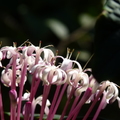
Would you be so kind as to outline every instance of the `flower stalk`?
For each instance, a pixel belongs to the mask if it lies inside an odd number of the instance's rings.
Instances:
[[[4,112],[3,107],[2,96],[1,87],[1,83],[0,85],[0,116],[1,120],[5,120],[4,117]]]
[[[17,116],[17,120],[20,120],[21,106],[22,102],[21,104],[22,100],[22,96],[23,90],[25,79],[27,68],[27,64],[25,59],[25,61],[22,69],[21,76],[21,80],[20,85],[19,98],[18,103]]]
[[[43,97],[42,104],[40,113],[40,117],[39,120],[42,120],[43,119],[44,111],[47,99],[48,96],[50,91],[51,85],[47,86],[47,85],[44,86]]]

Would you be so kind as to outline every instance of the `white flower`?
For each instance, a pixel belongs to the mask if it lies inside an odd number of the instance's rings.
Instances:
[[[11,47],[5,46],[7,47],[3,47],[1,50],[2,53],[3,51],[3,57],[9,59],[13,57],[13,55],[18,55],[18,50],[17,52],[16,47],[9,46]]]
[[[1,76],[1,80],[4,85],[8,87],[11,86],[12,78],[12,70],[10,69],[9,68],[7,72],[5,72],[5,70],[2,71]]]
[[[40,72],[39,76],[40,78],[43,82],[43,83],[48,85],[51,84],[55,84],[60,85],[65,83],[67,78],[67,76],[65,72],[61,69],[55,66],[48,66],[46,65]]]
[[[22,96],[22,101],[26,100],[27,102],[29,100],[30,94],[31,93],[27,92],[23,94],[25,95]]]
[[[106,81],[106,90],[104,91],[106,94],[106,103],[112,103],[117,99],[118,95],[119,94],[118,89],[114,83],[109,81]]]
[[[11,86],[12,80],[13,78],[12,77],[13,73],[12,75],[13,72],[12,69],[7,69],[7,71],[5,70],[2,71],[1,76],[1,80],[4,85],[8,87]],[[21,77],[21,71],[20,70],[16,70],[16,83],[15,83],[17,87],[19,83],[20,83]],[[25,82],[27,78],[25,75],[25,79],[24,82]]]
[[[3,58],[3,54],[0,50],[0,67],[2,67],[2,65],[1,61]]]
[[[80,79],[81,79],[79,87],[76,89],[75,94],[77,96],[81,94],[82,92],[86,91],[89,86],[89,78],[87,74],[82,72],[80,75]]]
[[[41,106],[42,106],[42,99],[43,99],[42,95],[33,100],[32,105],[34,106],[34,110],[37,104]],[[49,107],[51,104],[49,100],[47,99],[44,111],[47,116],[49,113]]]

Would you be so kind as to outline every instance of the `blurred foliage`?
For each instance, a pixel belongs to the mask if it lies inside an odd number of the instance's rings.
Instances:
[[[94,26],[97,16],[101,13],[104,0],[36,0],[32,1],[28,0],[1,0],[0,3],[0,41],[2,41],[2,46],[7,45],[12,45],[13,42],[17,42],[18,46],[22,44],[25,40],[29,39],[34,45],[38,45],[40,40],[42,41],[42,46],[45,46],[50,44],[54,45],[54,49],[59,51],[58,54],[63,55],[64,55],[65,57],[67,48],[68,46],[71,50],[75,49],[71,59],[75,59],[79,51],[80,51],[80,55],[78,59],[79,62],[84,66],[86,62],[93,53]],[[107,118],[111,120],[113,119],[116,120],[117,118],[118,113],[116,110],[115,116],[111,115],[105,112],[108,112],[115,111],[117,107],[116,103],[113,108],[113,105],[108,107],[108,109],[103,111],[100,115]],[[9,89],[7,88],[8,89],[4,91],[3,98],[5,99],[8,94]],[[5,110],[10,110],[6,108],[10,102],[6,102],[7,104],[5,106]],[[3,90],[3,85],[2,88]]]
[[[98,81],[106,80],[107,79],[112,81],[118,84],[120,84],[120,74],[119,70],[120,66],[120,46],[120,1],[116,0],[107,0],[104,6],[104,11],[98,18],[95,27],[95,35],[94,39],[95,49],[94,54],[95,52],[93,59],[94,57],[93,65],[92,67],[94,76],[96,77]]]
[[[5,45],[12,45],[12,42],[17,42],[19,46],[21,44],[26,40],[29,39],[33,44],[38,45],[40,40],[42,41],[42,46],[50,44],[53,44],[55,47],[55,49],[58,49],[60,54],[66,53],[66,48],[69,47],[76,50],[77,51],[85,52],[89,51],[89,56],[87,56],[84,60],[86,61],[90,55],[91,51],[91,47],[93,40],[93,28],[95,21],[97,15],[101,12],[102,6],[102,1],[90,0],[65,0],[36,0],[32,1],[24,0],[19,1],[13,0],[12,1],[6,0],[1,0],[0,3],[0,26],[1,30],[0,35],[0,41],[4,42],[3,43],[3,47]]]

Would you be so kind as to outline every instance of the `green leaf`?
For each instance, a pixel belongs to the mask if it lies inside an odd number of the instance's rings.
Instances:
[[[68,26],[64,26],[66,25],[64,24],[60,21],[56,19],[49,19],[47,20],[46,21],[46,22],[48,26],[53,32],[56,36],[62,40],[65,40],[69,35],[69,31],[67,27]]]
[[[59,120],[61,116],[62,115],[55,114],[54,117],[55,120]],[[40,117],[40,114],[34,114],[34,118],[36,118],[36,119]],[[47,115],[44,114],[43,119],[47,119]],[[5,112],[6,115],[10,116],[10,112]],[[23,118],[23,115],[21,113],[20,117]],[[66,118],[68,116],[63,117]]]

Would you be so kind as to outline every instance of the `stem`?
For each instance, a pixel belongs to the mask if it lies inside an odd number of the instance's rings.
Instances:
[[[64,85],[60,94],[58,98],[58,101],[57,101],[54,109],[52,113],[51,118],[50,120],[52,120],[52,119],[54,116],[57,110],[62,98],[67,86],[67,84],[64,84]]]
[[[3,107],[2,96],[1,87],[1,83],[0,86],[0,112],[1,120],[4,120],[4,112]]]
[[[74,101],[69,113],[70,115],[71,113],[77,104],[80,97],[81,96],[77,96]]]
[[[25,105],[25,109],[24,120],[30,120],[31,110],[31,102],[27,102]]]
[[[105,94],[104,92],[103,97],[99,106],[93,118],[93,120],[96,120],[99,114],[103,107],[106,102],[106,92]]]
[[[33,91],[31,88],[32,92],[31,90],[32,94],[33,95],[29,94],[31,95],[30,100],[32,103],[33,101],[33,99],[35,95],[39,85],[41,80],[37,80],[35,83],[35,85],[33,89]],[[35,119],[34,118],[34,114],[35,108],[33,106],[35,105],[32,105],[32,107],[31,120]]]
[[[68,98],[65,106],[61,116],[60,119],[61,120],[63,120],[64,116],[69,105],[71,99],[74,93],[75,89],[73,86],[70,94]]]
[[[22,97],[23,90],[25,77],[26,76],[27,66],[27,62],[25,58],[23,69],[22,67],[21,78],[20,86],[19,97],[18,105],[17,114],[17,120],[20,120],[21,107]]]
[[[82,97],[80,101],[76,107],[75,107],[71,113],[71,115],[70,113],[66,120],[71,120],[72,117],[74,118],[72,120],[75,120],[80,110],[84,104],[88,99],[91,95],[92,93],[92,89],[90,88],[88,88]]]
[[[33,89],[33,99],[39,86],[41,80],[40,79],[36,81],[35,84],[34,88]]]
[[[102,85],[98,94],[92,103],[89,109],[83,119],[84,120],[86,120],[94,107],[99,98],[102,94],[104,90],[106,87],[106,83],[102,83],[104,84]]]
[[[12,72],[13,70],[12,74],[12,78],[11,89],[17,90],[16,89],[16,62],[17,56],[15,55],[13,55],[13,59]]]
[[[40,80],[37,80],[35,75],[36,75],[35,73],[32,78],[31,90],[30,93],[31,93],[30,96],[30,101],[32,102],[38,87],[40,82]],[[41,52],[40,48],[37,52],[36,50],[36,54],[35,65],[38,64],[39,58]],[[38,81],[37,83],[35,82]],[[35,72],[36,73],[36,69]]]
[[[11,110],[10,114],[11,112],[10,116],[10,120],[15,120],[16,118],[16,106],[12,105],[11,104]],[[10,103],[12,104],[12,102]]]
[[[17,55],[13,55],[13,60],[12,65],[13,63],[12,68],[12,77],[11,90],[16,90],[16,63]],[[11,115],[10,116],[10,120],[15,120],[16,118],[16,106],[12,105],[12,100],[11,102],[11,106],[10,111]]]
[[[44,85],[43,97],[41,111],[40,112],[40,116],[39,120],[42,120],[43,119],[44,111],[46,103],[47,98],[50,91],[51,85],[47,86],[48,85]]]
[[[56,104],[56,103],[59,93],[61,86],[60,84],[58,87],[57,85],[56,91],[54,95],[54,97],[52,101],[52,102],[49,113],[47,117],[47,120],[52,120],[51,115],[53,111]]]
[[[30,101],[32,102],[37,90],[41,80],[40,79],[36,79],[35,75],[34,73],[32,80],[31,88],[30,97]]]

